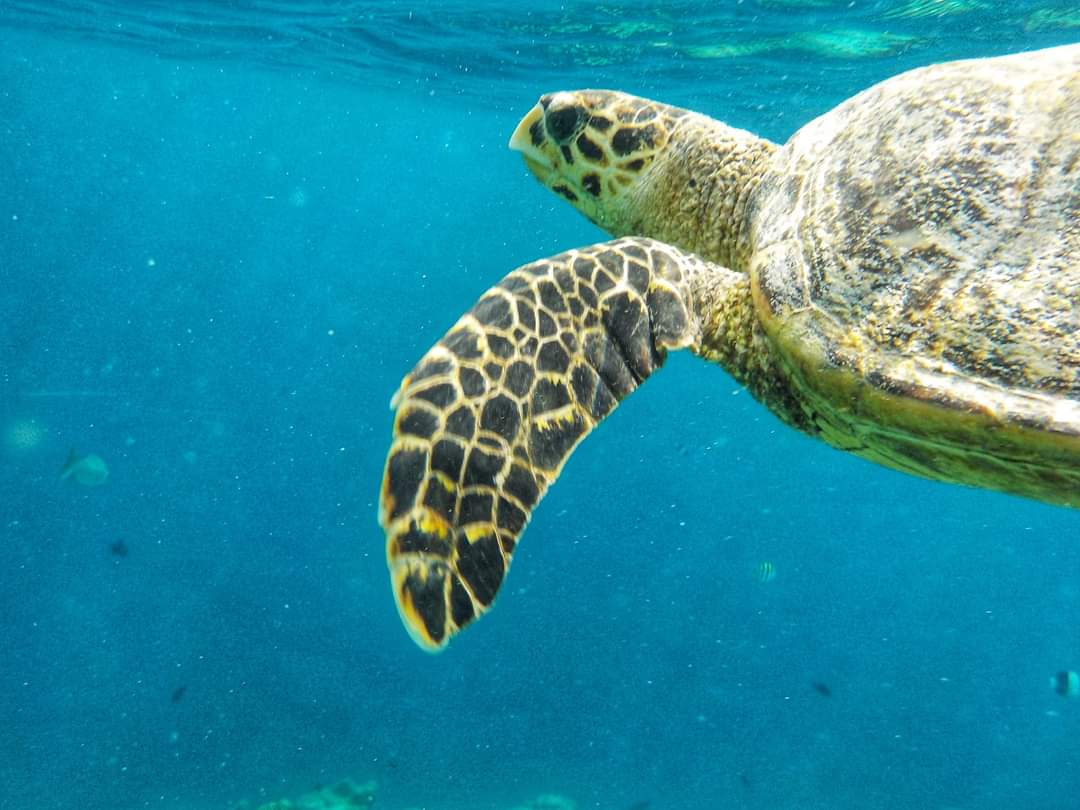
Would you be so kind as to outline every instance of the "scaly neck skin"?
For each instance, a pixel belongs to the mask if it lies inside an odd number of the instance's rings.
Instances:
[[[721,365],[735,380],[746,387],[753,396],[786,423],[804,432],[815,433],[816,429],[794,395],[787,373],[771,342],[762,327],[753,302],[750,277],[746,274],[714,265],[706,272],[693,274],[689,281],[692,305],[700,327],[700,340],[689,348],[702,358]]]
[[[690,114],[679,122],[667,147],[659,156],[628,200],[620,219],[627,232],[652,237],[697,254],[708,260],[745,273],[750,255],[746,210],[749,199],[765,171],[767,161],[778,147],[772,142],[698,114]]]

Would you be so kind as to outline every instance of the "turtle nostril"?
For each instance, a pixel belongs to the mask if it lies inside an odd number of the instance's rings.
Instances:
[[[553,97],[552,94],[546,94],[541,96],[539,100],[539,104],[542,109],[546,111],[550,104]]]
[[[551,137],[557,141],[562,142],[569,140],[576,132],[579,124],[585,112],[580,106],[573,106],[561,106],[554,109],[547,109],[545,117],[546,128]]]

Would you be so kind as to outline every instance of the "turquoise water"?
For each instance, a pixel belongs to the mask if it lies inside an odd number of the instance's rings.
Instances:
[[[916,480],[841,454],[786,429],[719,369],[679,354],[584,442],[533,518],[496,608],[436,658],[418,651],[400,625],[388,584],[376,504],[392,418],[387,404],[401,377],[488,286],[517,265],[603,236],[531,179],[505,140],[541,92],[580,86],[613,86],[690,107],[778,140],[863,87],[907,68],[952,58],[994,55],[1080,40],[1078,3],[773,1],[596,4],[184,2],[0,2],[0,743],[0,808],[207,809],[298,795],[346,777],[378,781],[377,808],[507,810],[543,793],[562,794],[583,809],[931,808],[1069,810],[1080,793],[1080,702],[1053,694],[1050,675],[1080,666],[1080,514],[1010,497]],[[106,461],[109,479],[95,488],[57,479],[72,446]]]

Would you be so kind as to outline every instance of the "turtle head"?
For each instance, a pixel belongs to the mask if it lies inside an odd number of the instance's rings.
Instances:
[[[544,95],[519,123],[510,140],[510,148],[520,152],[528,168],[546,187],[567,200],[593,222],[614,235],[635,233],[636,210],[652,166],[668,145],[675,125],[688,112],[620,92],[600,90],[581,90]]]
[[[570,202],[590,220],[614,236],[643,236],[664,241],[735,269],[744,269],[749,255],[746,222],[747,201],[763,175],[768,157],[777,147],[769,141],[697,113],[616,91],[581,90],[544,95],[522,119],[510,139],[509,147],[521,153],[529,170],[547,187]]]

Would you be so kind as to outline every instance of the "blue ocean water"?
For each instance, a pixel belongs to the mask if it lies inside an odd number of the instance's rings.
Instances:
[[[777,140],[871,83],[916,65],[1078,41],[1078,3],[974,0],[743,0],[727,3],[381,2],[0,0],[0,809],[249,808],[346,778],[378,781],[377,808],[506,810],[542,794],[562,794],[583,809],[893,808],[1066,810],[1080,806],[1080,702],[1055,695],[1049,676],[1080,667],[1080,514],[1011,497],[916,480],[844,455],[786,429],[719,369],[679,354],[582,444],[529,525],[497,607],[435,658],[418,650],[400,625],[388,583],[376,501],[392,422],[388,402],[401,377],[490,284],[522,263],[604,236],[531,179],[505,140],[541,92],[584,86],[616,87],[692,108]],[[98,488],[57,480],[71,447],[104,458],[111,474]]]

